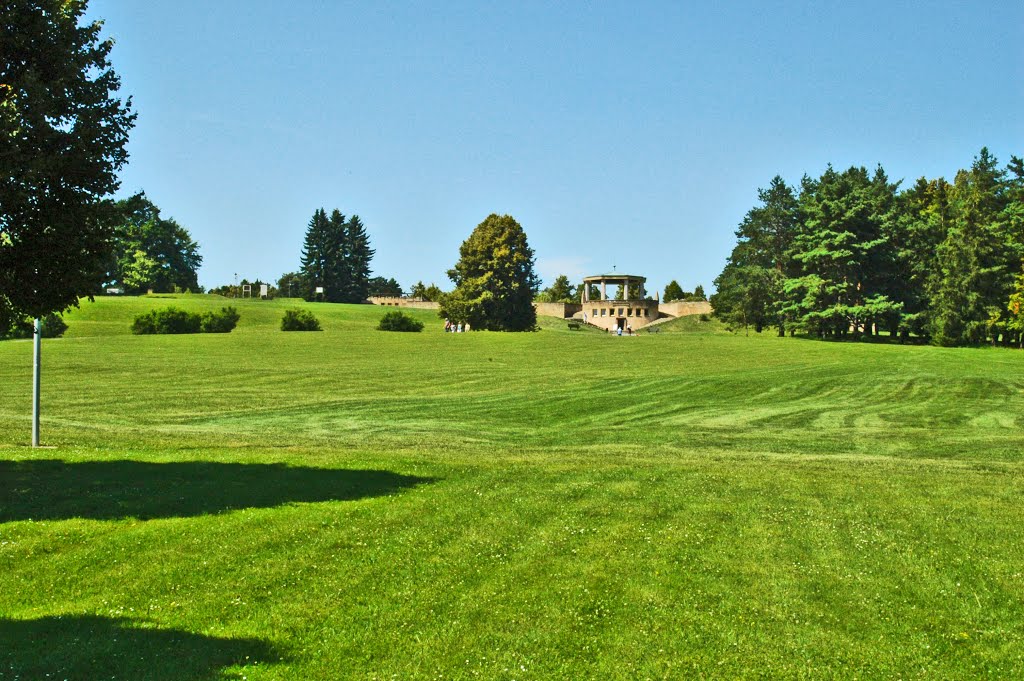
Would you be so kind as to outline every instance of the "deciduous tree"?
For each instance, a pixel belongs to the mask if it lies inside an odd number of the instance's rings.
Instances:
[[[159,208],[142,193],[117,203],[122,218],[114,232],[112,266],[106,285],[118,285],[133,293],[152,289],[157,292],[170,292],[177,288],[181,290],[198,290],[198,269],[203,261],[198,245],[187,230],[174,220],[161,217]]]
[[[473,330],[521,331],[532,330],[536,325],[536,314],[532,303],[539,286],[539,281],[534,271],[534,253],[528,244],[526,234],[513,217],[492,214],[479,224],[467,240],[461,245],[459,262],[447,273],[455,284],[455,290],[441,299],[440,316],[470,324]]]
[[[116,209],[109,197],[119,186],[117,174],[127,159],[126,143],[135,118],[130,101],[116,97],[121,83],[108,58],[114,41],[100,39],[101,22],[82,23],[86,8],[85,0],[6,0],[0,13],[0,306],[35,318],[76,305],[79,297],[94,292],[103,281],[109,259]]]

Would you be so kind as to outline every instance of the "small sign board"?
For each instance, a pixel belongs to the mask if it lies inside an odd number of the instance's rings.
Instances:
[[[268,284],[260,284],[260,297],[266,299],[269,295]]]
[[[323,294],[324,292],[324,287],[320,286],[316,286],[318,287],[315,287],[315,293],[319,294]]]

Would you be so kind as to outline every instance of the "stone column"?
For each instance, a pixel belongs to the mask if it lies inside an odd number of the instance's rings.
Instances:
[[[606,282],[602,278],[601,283],[601,299],[603,300],[607,300],[606,289]]]

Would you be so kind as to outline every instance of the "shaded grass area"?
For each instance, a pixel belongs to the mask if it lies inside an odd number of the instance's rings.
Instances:
[[[63,615],[29,620],[0,619],[0,639],[5,643],[0,649],[0,678],[43,679],[149,679],[155,681],[198,681],[222,679],[226,668],[279,662],[283,658],[265,641],[249,639],[228,639],[157,628],[151,622],[83,615]]]
[[[112,519],[129,517],[143,519],[201,515],[243,508],[272,507],[287,503],[309,503],[353,499],[390,494],[429,480],[385,471],[365,470],[345,470],[287,466],[280,464],[241,464],[200,461],[158,463],[125,460],[66,462],[58,460],[25,460],[21,461],[0,461],[0,523],[15,520],[56,520],[70,518]]]
[[[1024,675],[1024,546],[1021,542],[1024,355],[1016,352],[840,344],[684,330],[632,339],[549,328],[530,334],[444,334],[432,312],[415,311],[428,325],[422,334],[376,333],[381,308],[316,305],[324,334],[281,334],[274,329],[287,303],[244,303],[239,328],[226,337],[130,337],[124,319],[160,301],[124,299],[84,306],[69,322],[96,320],[97,334],[44,342],[44,439],[55,451],[0,446],[0,636],[21,643],[0,659],[0,678],[30,678],[79,666],[122,678],[646,678],[1012,678]],[[0,443],[28,438],[29,344],[2,343],[0,352]],[[59,661],[36,667],[35,636],[49,636]],[[159,657],[190,652],[194,660],[180,670]],[[198,312],[224,303],[191,297]],[[129,652],[153,668],[126,666]]]

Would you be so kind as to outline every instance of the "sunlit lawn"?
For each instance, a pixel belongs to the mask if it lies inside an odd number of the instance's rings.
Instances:
[[[1024,676],[1024,352],[844,344],[730,334],[694,319],[662,325],[662,333],[620,338],[547,320],[535,334],[446,334],[433,312],[413,311],[428,327],[418,335],[374,331],[384,308],[285,302],[236,301],[242,322],[230,335],[134,337],[127,330],[135,313],[170,303],[199,310],[232,302],[199,296],[177,299],[102,299],[70,314],[67,338],[44,342],[43,450],[30,450],[31,344],[0,342],[0,679],[61,679],[614,678],[1011,678]],[[287,306],[314,309],[325,331],[285,334],[276,327]]]

